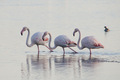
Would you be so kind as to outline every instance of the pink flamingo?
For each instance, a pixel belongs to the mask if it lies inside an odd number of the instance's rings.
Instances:
[[[79,34],[79,38],[77,43],[77,47],[81,50],[81,49],[88,48],[90,52],[90,58],[91,56],[91,49],[95,49],[104,48],[104,46],[96,40],[93,36],[89,36],[85,37],[81,40],[81,48],[79,45],[81,37],[81,35],[80,30],[77,28],[76,28],[73,33],[73,36],[75,36],[75,33],[78,32]]]
[[[50,36],[49,43],[49,48],[53,50],[54,49],[58,46],[62,47],[63,49],[63,54],[64,56],[65,52],[64,48],[67,47],[76,53],[78,53],[76,51],[69,47],[75,47],[77,44],[69,39],[68,37],[64,35],[60,35],[55,38],[54,43],[54,47],[51,47],[50,43],[51,45],[51,38],[52,38],[50,33],[46,31],[43,36],[43,37],[42,36],[43,40],[46,38],[44,38],[47,34],[48,35]]]
[[[37,32],[32,35],[31,40],[31,44],[28,44],[28,40],[30,35],[30,31],[29,28],[25,27],[24,26],[21,32],[21,35],[23,35],[23,32],[27,30],[28,32],[27,38],[26,41],[26,45],[29,47],[31,47],[36,44],[38,49],[38,56],[39,54],[39,45],[43,45],[49,49],[51,52],[52,50],[48,48],[45,44],[48,42],[48,38],[46,37],[45,36],[43,41],[42,37],[44,33],[42,32]]]

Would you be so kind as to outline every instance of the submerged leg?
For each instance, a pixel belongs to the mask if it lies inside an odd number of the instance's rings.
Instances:
[[[78,53],[76,51],[69,47],[68,48],[70,49],[76,53]]]
[[[49,47],[45,45],[45,47],[46,47],[52,52],[53,52]]]

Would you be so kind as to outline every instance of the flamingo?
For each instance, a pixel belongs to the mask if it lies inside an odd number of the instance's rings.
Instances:
[[[88,48],[90,52],[90,58],[91,56],[91,49],[95,49],[104,48],[104,46],[100,43],[92,36],[88,36],[84,37],[81,41],[81,48],[79,45],[81,37],[81,33],[79,29],[77,28],[76,28],[73,33],[73,36],[75,36],[75,33],[78,32],[79,34],[78,42],[77,43],[77,47],[81,50],[85,48]]]
[[[48,38],[46,37],[45,36],[43,41],[42,37],[44,33],[42,32],[37,32],[32,35],[31,40],[31,44],[28,43],[29,35],[30,37],[30,32],[29,28],[25,27],[24,26],[21,32],[21,35],[23,35],[23,32],[27,30],[28,32],[27,38],[26,41],[26,45],[29,47],[31,47],[36,44],[38,49],[38,56],[39,54],[39,45],[43,45],[49,49],[51,52],[52,50],[48,48],[45,44],[48,42]]]
[[[52,37],[50,33],[46,31],[43,35],[42,37],[44,41],[45,38],[43,38],[47,35],[51,36],[50,37],[49,42],[49,48],[53,50],[54,49],[58,46],[62,47],[63,49],[63,55],[65,55],[65,49],[64,48],[68,47],[70,49],[76,53],[78,53],[76,51],[69,47],[75,47],[77,44],[69,39],[66,35],[60,35],[55,38],[54,43],[54,47],[51,47],[51,39]]]

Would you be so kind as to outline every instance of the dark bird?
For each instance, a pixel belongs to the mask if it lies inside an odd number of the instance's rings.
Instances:
[[[105,30],[104,31],[106,32],[111,31],[105,26],[104,25]]]

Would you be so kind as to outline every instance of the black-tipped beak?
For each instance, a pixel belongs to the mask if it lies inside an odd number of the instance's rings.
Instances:
[[[77,43],[74,43],[74,45],[77,45]]]
[[[21,34],[22,35],[23,35],[22,31]]]
[[[73,36],[75,36],[75,33],[73,33]]]
[[[24,31],[24,30],[22,30],[21,33],[22,36]]]
[[[44,41],[44,37],[42,37],[43,42]]]

